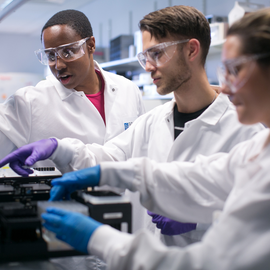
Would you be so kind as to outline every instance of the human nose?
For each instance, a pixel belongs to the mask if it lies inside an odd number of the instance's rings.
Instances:
[[[66,65],[64,61],[60,56],[56,54],[55,57],[55,68],[56,70],[60,70],[67,67],[66,66]]]
[[[147,72],[151,72],[155,70],[156,68],[157,67],[152,64],[147,60],[146,61],[145,69]]]
[[[231,91],[228,81],[228,75],[226,71],[220,67],[219,67],[217,71],[218,78],[220,87],[220,91],[225,94],[228,95],[232,94],[231,93]]]

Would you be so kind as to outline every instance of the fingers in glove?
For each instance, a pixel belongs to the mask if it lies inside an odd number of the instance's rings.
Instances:
[[[45,222],[44,224],[43,222],[43,227],[47,229],[48,230],[53,232],[57,235],[61,234],[62,228],[60,227],[56,227],[51,225],[47,222]]]
[[[17,159],[13,156],[15,155],[10,154],[8,155],[0,161],[0,168],[11,162],[16,160]]]
[[[23,168],[24,164],[22,164],[22,163],[18,161],[14,161],[9,164],[10,168],[18,174],[24,177],[28,177],[28,175],[33,173],[34,171],[28,168]]]
[[[29,166],[33,166],[37,161],[42,160],[40,157],[40,154],[38,152],[34,150],[28,158],[27,156],[27,159],[25,161],[25,165]]]
[[[55,179],[51,181],[52,186],[58,185],[67,186],[68,186],[74,183],[76,184],[78,182],[77,175],[76,176],[77,172],[78,171],[74,172],[65,173],[62,177],[58,178]]]
[[[66,191],[65,187],[57,185],[52,187],[50,193],[50,197],[49,201],[57,201],[62,200],[65,195]]]
[[[49,207],[46,209],[47,213],[51,214],[58,215],[61,217],[66,216],[64,215],[70,214],[70,211],[68,211],[61,209],[53,207]]]

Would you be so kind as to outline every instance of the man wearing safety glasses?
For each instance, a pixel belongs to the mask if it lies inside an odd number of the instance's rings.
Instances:
[[[145,16],[140,22],[143,40],[143,51],[138,56],[139,62],[146,71],[150,72],[158,93],[164,95],[173,92],[174,96],[172,101],[158,107],[138,118],[128,130],[103,145],[86,145],[78,140],[69,138],[61,140],[57,139],[53,142],[49,140],[34,143],[16,151],[0,162],[0,166],[10,161],[17,172],[23,175],[30,173],[15,162],[19,160],[20,164],[32,166],[35,161],[48,158],[54,161],[62,172],[66,172],[93,166],[103,161],[122,161],[132,158],[147,157],[159,162],[188,161],[194,161],[198,154],[208,155],[218,152],[227,152],[240,142],[250,138],[263,128],[262,125],[244,126],[238,122],[235,110],[226,95],[220,94],[209,84],[204,66],[211,41],[209,24],[204,15],[194,8],[185,6],[174,6],[153,12]],[[183,246],[200,240],[206,228],[202,224],[182,223],[148,212],[161,231],[161,237],[166,244]],[[70,192],[75,189],[85,188],[91,176],[87,174],[87,169],[82,173],[72,173],[72,179],[56,181],[51,193],[51,200],[61,199]],[[145,214],[145,221],[152,231],[156,226],[152,224],[149,216]],[[78,244],[75,248],[86,251],[86,247]],[[131,186],[141,179],[135,179],[128,189],[133,190]],[[167,205],[166,207],[177,207],[177,205]],[[32,156],[33,150],[38,155]],[[57,211],[53,212],[57,217]],[[99,170],[98,166],[94,167]],[[156,233],[160,234],[157,229]],[[154,201],[158,204],[158,200]]]

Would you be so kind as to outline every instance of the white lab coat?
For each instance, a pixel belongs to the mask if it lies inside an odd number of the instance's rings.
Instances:
[[[104,99],[105,107],[106,127],[101,116],[96,108],[88,99],[83,92],[65,88],[53,75],[48,76],[45,80],[40,82],[35,86],[30,86],[20,89],[13,95],[0,105],[0,158],[2,158],[15,149],[24,145],[41,139],[45,139],[51,137],[63,138],[67,137],[76,138],[85,143],[94,143],[103,144],[125,130],[125,123],[131,124],[138,116],[144,113],[144,108],[142,102],[141,94],[137,86],[129,80],[121,76],[104,71],[95,61],[95,68],[100,70],[105,82]],[[54,165],[49,161],[38,163],[41,165]]]
[[[158,107],[138,118],[128,130],[108,142],[103,146],[95,144],[85,146],[81,141],[73,139],[68,139],[58,140],[58,147],[51,157],[60,171],[65,172],[84,168],[98,164],[103,161],[122,161],[136,157],[148,157],[158,162],[185,161],[194,161],[198,154],[208,155],[219,152],[228,152],[238,143],[250,138],[256,133],[264,128],[262,125],[245,126],[239,123],[234,107],[226,95],[220,94],[201,116],[185,124],[184,130],[174,141],[174,133],[173,110],[175,104],[175,100]],[[181,236],[167,237],[163,240],[168,244],[185,245],[200,240],[205,230],[196,230]],[[152,231],[157,230],[145,210],[137,227],[143,227],[147,226]],[[143,210],[137,210],[135,205],[135,211],[139,212]]]
[[[107,162],[101,164],[101,179],[100,184],[107,184],[129,188],[140,192],[142,204],[152,211],[180,221],[211,222],[213,211],[217,210],[221,211],[216,217],[213,225],[204,236],[201,242],[189,246],[185,248],[166,247],[147,231],[142,231],[135,236],[121,233],[107,226],[101,226],[94,233],[88,244],[88,251],[106,261],[109,269],[128,269],[132,270],[157,269],[173,269],[237,270],[244,269],[263,270],[270,269],[270,217],[269,213],[270,205],[270,176],[269,172],[270,156],[270,145],[263,149],[265,141],[269,135],[269,128],[258,134],[252,139],[238,145],[229,153],[219,153],[208,157],[198,156],[194,163],[183,162],[157,163],[146,158],[132,159],[126,162],[113,163]]]
[[[134,120],[145,112],[140,91],[136,85],[126,78],[104,71],[95,61],[95,68],[101,71],[105,84],[104,95],[106,126],[100,114],[93,104],[90,102],[83,92],[65,88],[53,75],[48,76],[45,80],[38,83],[35,87],[31,86],[20,89],[4,103],[0,104],[0,159],[4,157],[17,148],[35,141],[52,137],[63,138],[67,137],[80,139],[83,143],[94,143],[103,144],[125,130],[125,125],[130,125]],[[53,259],[55,265],[59,264],[61,269],[68,269],[72,268],[81,269],[85,269],[89,264],[89,258],[83,257],[70,257],[67,259]],[[36,166],[55,166],[50,160],[37,162]],[[132,196],[130,200],[134,200]]]

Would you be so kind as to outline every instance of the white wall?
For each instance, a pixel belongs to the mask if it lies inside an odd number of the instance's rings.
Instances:
[[[0,34],[0,73],[9,72],[25,72],[43,74],[44,68],[45,66],[41,65],[36,57],[34,53],[35,50],[41,47],[40,37],[33,37],[25,35]]]

